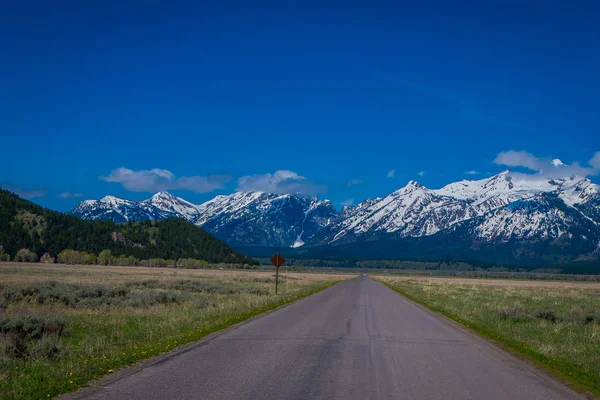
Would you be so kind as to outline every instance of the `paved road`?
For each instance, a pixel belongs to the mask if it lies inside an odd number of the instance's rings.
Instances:
[[[461,399],[570,399],[578,397],[565,387],[546,378],[539,377],[519,361],[484,341],[417,307],[380,283],[362,277],[353,281],[343,282],[315,295],[229,331],[187,351],[112,382],[105,383],[105,387],[84,394],[86,399],[299,399],[442,399],[446,400]]]

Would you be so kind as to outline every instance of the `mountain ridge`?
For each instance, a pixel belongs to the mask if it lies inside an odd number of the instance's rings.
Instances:
[[[241,247],[317,247],[355,243],[359,244],[368,241],[455,235],[454,231],[470,230],[463,242],[496,244],[533,240],[550,242],[565,239],[563,235],[589,240],[589,245],[576,247],[584,253],[572,254],[572,258],[592,254],[600,243],[600,187],[584,177],[574,176],[555,178],[520,174],[505,171],[485,179],[453,182],[438,189],[429,189],[415,180],[382,198],[368,199],[354,206],[347,206],[338,212],[330,201],[296,194],[280,194],[261,192],[236,192],[230,195],[220,195],[199,205],[194,204],[165,192],[159,192],[147,200],[136,202],[108,196],[100,200],[87,200],[82,202],[70,213],[84,219],[110,219],[116,222],[180,217],[202,227],[230,245]]]

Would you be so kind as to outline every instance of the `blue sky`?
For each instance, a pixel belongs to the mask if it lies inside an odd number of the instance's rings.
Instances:
[[[80,200],[109,194],[141,200],[162,188],[196,203],[240,189],[298,190],[330,199],[338,205],[387,194],[414,179],[433,189],[462,178],[477,178],[504,170],[499,153],[512,150],[529,152],[539,161],[558,157],[569,165],[577,161],[595,182],[599,168],[588,166],[600,144],[600,6],[591,2],[499,1],[419,3],[278,1],[252,8],[248,2],[28,2],[5,3],[0,19],[0,144],[0,184],[46,206],[66,212]],[[509,162],[519,169],[523,152]]]

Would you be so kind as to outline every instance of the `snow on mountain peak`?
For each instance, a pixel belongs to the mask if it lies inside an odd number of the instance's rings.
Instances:
[[[423,188],[424,186],[419,183],[419,182],[412,180],[408,182],[407,186],[410,187],[419,188]]]
[[[107,195],[98,201],[107,205],[116,206],[124,204],[127,204],[132,203],[128,200],[124,199],[110,195]]]
[[[155,207],[162,211],[169,213],[173,213],[179,216],[181,216],[189,220],[198,214],[198,207],[195,205],[185,200],[175,196],[165,191],[161,191],[152,196],[151,198],[141,203]]]
[[[291,194],[280,194],[257,191],[240,191],[227,195],[219,195],[198,206],[164,191],[156,193],[149,199],[139,202],[107,196],[99,200],[82,201],[72,213],[84,219],[111,219],[118,222],[181,217],[204,228],[226,242],[242,246],[285,246],[298,247],[314,243],[344,243],[387,235],[394,238],[428,236],[469,221],[478,226],[477,237],[493,240],[497,237],[508,240],[513,237],[533,237],[540,232],[547,237],[557,238],[568,229],[572,216],[581,214],[586,221],[600,221],[600,186],[581,176],[561,176],[563,171],[560,167],[551,179],[548,174],[525,174],[507,170],[485,179],[457,181],[435,190],[428,189],[413,179],[403,187],[382,198],[368,199],[352,207],[345,207],[338,213],[331,201]],[[505,232],[505,226],[513,227],[516,236]],[[555,168],[564,165],[558,160],[554,160]],[[561,212],[555,204],[562,204]]]
[[[177,198],[174,196],[166,191],[160,191],[152,196],[151,199],[170,199]]]
[[[421,190],[423,190],[427,191],[428,189],[426,188],[418,182],[413,180],[411,180],[403,187],[397,190],[390,195],[393,196],[399,196]]]

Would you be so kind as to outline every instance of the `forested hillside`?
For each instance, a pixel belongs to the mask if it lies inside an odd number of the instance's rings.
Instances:
[[[232,263],[255,264],[255,261],[234,250],[202,229],[182,219],[175,219],[117,224],[109,221],[86,221],[41,207],[23,199],[7,191],[0,189],[0,259],[15,258],[21,249],[30,249],[29,259],[33,261],[47,253],[53,258],[68,249],[96,256],[103,252],[114,257],[130,257],[141,260],[154,258],[175,260],[189,258],[215,263],[219,262]],[[25,256],[25,252],[20,253]]]

